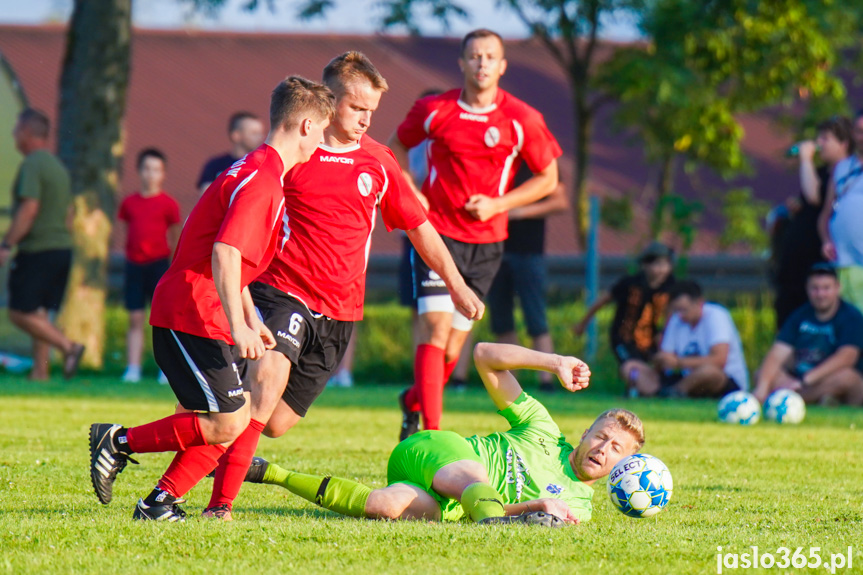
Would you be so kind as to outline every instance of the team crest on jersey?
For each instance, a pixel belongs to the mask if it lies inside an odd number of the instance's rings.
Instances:
[[[500,141],[500,133],[497,127],[491,125],[486,131],[484,137],[484,142],[487,147],[491,148],[496,146]]]
[[[359,176],[357,182],[358,188],[361,195],[365,197],[369,195],[372,191],[373,182],[371,177],[368,173],[362,172]]]
[[[558,495],[564,491],[563,487],[553,484],[549,484],[546,488],[547,491],[553,495]]]

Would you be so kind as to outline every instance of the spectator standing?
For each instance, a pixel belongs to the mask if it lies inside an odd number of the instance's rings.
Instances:
[[[759,370],[754,394],[762,403],[773,390],[783,388],[795,390],[809,403],[832,399],[854,405],[863,405],[863,377],[861,373],[860,351],[863,347],[863,313],[840,298],[841,287],[835,269],[827,263],[818,263],[809,270],[807,282],[808,302],[792,313],[783,326]]]
[[[546,310],[546,280],[544,256],[545,238],[545,219],[550,215],[567,210],[569,206],[563,184],[559,183],[552,193],[539,201],[511,209],[508,213],[509,236],[504,242],[504,255],[499,269],[489,292],[489,305],[491,317],[491,329],[498,343],[518,345],[518,336],[515,328],[514,313],[515,295],[519,299],[528,333],[534,350],[550,354],[554,352],[552,339],[549,331]],[[548,392],[555,391],[552,375],[546,372],[539,372],[540,390]],[[519,187],[533,175],[524,163],[515,176],[512,187]]]
[[[823,242],[823,254],[828,260],[836,263],[838,275],[842,288],[842,299],[863,310],[863,227],[860,223],[860,218],[863,213],[863,112],[858,112],[853,124],[852,135],[854,142],[855,153],[836,165],[831,182],[828,188],[823,211],[819,223],[819,229]]]
[[[16,147],[25,157],[19,169],[13,188],[13,217],[9,229],[0,243],[0,266],[6,263],[13,249],[18,248],[9,274],[9,313],[11,321],[33,338],[34,364],[30,375],[33,380],[43,380],[49,377],[48,354],[49,345],[55,347],[63,353],[63,375],[68,378],[75,373],[84,351],[84,346],[69,339],[52,322],[51,315],[57,312],[64,296],[72,259],[72,239],[70,231],[72,214],[70,177],[62,163],[48,151],[49,120],[42,112],[26,108],[18,117],[13,133]]]
[[[126,256],[124,290],[124,304],[129,313],[129,329],[127,333],[127,366],[122,381],[135,383],[140,382],[144,336],[145,307],[152,299],[157,283],[170,265],[170,257],[176,245],[179,234],[180,222],[179,206],[175,199],[163,191],[166,163],[165,155],[157,148],[147,148],[140,152],[137,159],[137,168],[141,184],[140,190],[125,198],[119,208],[118,219],[127,223]]]
[[[658,371],[650,385],[638,388],[642,395],[659,395],[669,397],[721,397],[736,390],[749,390],[749,379],[739,334],[728,310],[721,305],[705,302],[701,288],[695,281],[676,281],[669,294],[669,308],[672,313],[663,335],[659,353],[655,356],[654,363]]]
[[[651,364],[659,348],[662,325],[666,316],[670,290],[675,280],[672,273],[674,252],[671,248],[659,242],[652,242],[641,253],[638,260],[641,269],[639,273],[622,277],[588,309],[584,317],[573,327],[576,335],[583,335],[592,317],[603,307],[613,302],[616,308],[610,331],[610,342],[612,350],[619,363],[619,375],[626,383],[628,396],[637,396],[640,389],[644,389],[653,394],[658,383]]]
[[[824,260],[821,250],[821,239],[818,229],[818,218],[823,209],[833,171],[838,163],[849,157],[854,147],[851,135],[851,121],[845,117],[837,116],[818,125],[816,139],[803,141],[798,143],[800,194],[789,203],[790,220],[782,233],[783,239],[777,263],[775,280],[776,294],[774,302],[777,329],[781,328],[792,313],[807,302],[807,274],[813,265]],[[816,168],[814,159],[817,151],[823,165]]]
[[[230,152],[209,159],[204,166],[196,184],[201,195],[207,188],[218,176],[222,172],[230,167],[238,160],[263,144],[265,131],[263,123],[257,116],[249,112],[241,111],[233,114],[229,120],[228,127],[228,135],[232,147]]]

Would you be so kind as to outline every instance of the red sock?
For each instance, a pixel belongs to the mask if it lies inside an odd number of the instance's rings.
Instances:
[[[420,411],[421,408],[419,390],[419,386],[415,383],[408,391],[405,396],[405,403],[409,411]]]
[[[218,463],[219,459],[227,449],[219,443],[214,445],[201,445],[178,452],[157,485],[157,488],[166,491],[175,497],[182,497],[210,472],[215,468]]]
[[[421,406],[421,409],[425,430],[433,430],[440,429],[440,422],[442,407],[444,379],[444,350],[428,344],[422,344],[417,347],[415,362],[415,379]]]
[[[128,444],[132,451],[139,453],[180,451],[194,446],[207,445],[202,433],[198,416],[194,413],[179,413],[151,423],[128,429],[126,435]]]
[[[232,505],[238,494],[250,466],[261,435],[265,427],[263,423],[252,418],[248,427],[231,445],[219,461],[215,476],[211,498],[207,508],[211,508],[223,504]]]
[[[444,367],[444,385],[448,382],[452,374],[458,363],[459,359],[457,356],[453,361],[445,362]]]

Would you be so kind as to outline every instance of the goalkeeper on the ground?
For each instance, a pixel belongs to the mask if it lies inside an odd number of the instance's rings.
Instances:
[[[294,473],[257,458],[246,480],[280,485],[307,500],[344,515],[382,519],[414,519],[452,521],[467,519],[483,523],[528,523],[555,526],[589,520],[591,513],[592,483],[608,474],[619,460],[638,451],[644,443],[643,424],[634,413],[620,408],[603,412],[582,435],[575,449],[566,440],[544,406],[524,392],[510,370],[525,369],[543,370],[556,374],[566,390],[577,391],[587,387],[590,374],[587,364],[576,358],[542,353],[512,345],[479,343],[474,350],[475,365],[492,400],[510,426],[508,431],[465,438],[449,431],[422,431],[400,442],[389,457],[386,488],[376,489],[342,478]]]

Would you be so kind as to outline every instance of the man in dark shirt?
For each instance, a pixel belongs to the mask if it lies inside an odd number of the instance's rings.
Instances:
[[[544,258],[545,218],[551,215],[568,209],[569,205],[563,184],[559,183],[552,194],[537,202],[509,210],[509,236],[504,242],[504,256],[488,296],[492,330],[498,343],[518,344],[514,315],[514,299],[517,294],[523,312],[524,320],[534,350],[553,354],[553,344],[548,327],[545,298],[546,283]],[[524,163],[515,176],[512,187],[517,187],[532,177],[531,171]],[[547,392],[556,389],[549,373],[539,372],[540,389]]]
[[[781,246],[775,257],[776,262],[774,307],[776,314],[776,325],[779,330],[793,312],[808,301],[806,287],[808,270],[816,263],[825,261],[821,253],[822,243],[818,230],[818,218],[822,211],[829,183],[835,166],[850,155],[853,145],[851,138],[851,123],[848,118],[836,116],[818,125],[817,139],[798,143],[800,195],[789,203],[791,217],[782,235]],[[814,159],[817,150],[822,165],[816,168]]]
[[[201,195],[221,172],[225,170],[242,157],[254,150],[262,144],[264,139],[264,126],[258,117],[251,113],[242,111],[231,115],[228,126],[228,134],[233,148],[229,153],[213,157],[206,162],[199,177],[197,185]]]
[[[774,389],[785,388],[795,390],[809,403],[824,401],[830,398],[853,405],[863,405],[863,379],[860,353],[863,348],[863,313],[840,298],[840,285],[835,269],[828,264],[820,263],[810,269],[806,285],[809,301],[793,313],[785,323],[759,370],[754,394],[762,403]]]
[[[673,250],[662,243],[652,241],[638,258],[641,268],[639,273],[622,277],[588,309],[583,319],[574,326],[576,335],[582,335],[591,319],[601,308],[614,301],[616,309],[610,332],[611,347],[620,365],[620,376],[626,383],[629,395],[636,395],[642,379],[655,377],[649,364],[658,350],[658,341],[661,334],[661,324],[664,320],[668,303],[669,291],[674,282],[672,271]]]

